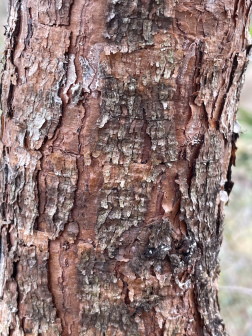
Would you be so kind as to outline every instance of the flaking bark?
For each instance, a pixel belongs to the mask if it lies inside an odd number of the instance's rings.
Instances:
[[[218,336],[227,335],[219,311],[217,287],[219,271],[218,255],[222,239],[223,225],[223,208],[232,189],[231,170],[235,157],[238,124],[236,119],[237,105],[249,50],[248,23],[251,1],[239,0],[179,0],[74,0],[54,1],[10,0],[1,86],[2,90],[0,185],[1,218],[0,285],[0,335],[64,335],[130,336],[155,335]]]

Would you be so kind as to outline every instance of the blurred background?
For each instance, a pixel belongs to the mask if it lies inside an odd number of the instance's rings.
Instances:
[[[241,125],[242,132],[237,142],[238,151],[237,152],[236,167],[232,167],[232,179],[235,184],[231,194],[229,203],[226,209],[224,236],[223,244],[220,255],[221,267],[221,271],[219,291],[219,296],[221,308],[221,313],[230,336],[252,336],[252,62],[250,62],[245,77],[245,82],[242,91],[238,116],[238,120]]]
[[[4,29],[3,25],[4,25],[6,21],[7,9],[7,1],[5,0],[0,0],[0,50],[2,54],[3,45],[4,41],[3,32],[4,34]]]
[[[237,144],[238,148],[236,166],[233,170],[233,180],[235,184],[231,195],[229,204],[226,208],[224,239],[220,256],[221,264],[221,273],[219,290],[221,310],[222,316],[226,324],[228,332],[230,336],[252,336],[252,64],[250,64],[246,73],[246,78],[241,97],[238,119],[242,127],[242,132]],[[0,53],[2,53],[3,47],[3,36],[4,30],[3,25],[5,24],[7,7],[7,0],[0,0]]]

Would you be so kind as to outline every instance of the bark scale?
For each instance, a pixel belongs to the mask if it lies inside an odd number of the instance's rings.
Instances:
[[[231,167],[234,162],[239,126],[236,117],[238,99],[249,50],[248,23],[251,1],[239,0],[168,0],[73,0],[55,1],[10,0],[2,78],[1,155],[0,185],[1,195],[0,312],[0,335],[88,335],[135,335],[227,335],[219,313],[217,281],[219,272],[218,255],[223,233],[223,209],[232,188]]]

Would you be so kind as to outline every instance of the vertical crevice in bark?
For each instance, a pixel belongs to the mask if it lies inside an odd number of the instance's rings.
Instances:
[[[239,134],[237,133],[233,133],[231,146],[231,152],[230,159],[227,172],[226,181],[224,185],[224,190],[227,192],[228,196],[231,192],[234,185],[234,183],[232,180],[232,166],[235,166],[236,156],[236,151],[237,149],[236,142],[239,137]]]

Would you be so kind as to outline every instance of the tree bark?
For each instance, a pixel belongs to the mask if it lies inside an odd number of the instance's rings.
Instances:
[[[227,335],[220,315],[217,295],[219,268],[218,256],[223,234],[223,209],[232,188],[231,167],[235,162],[236,140],[240,131],[236,116],[238,99],[249,52],[248,23],[251,0],[63,0],[10,0],[2,78],[1,156],[0,185],[1,195],[0,312],[0,335],[74,335],[90,336],[181,335],[214,336]]]

